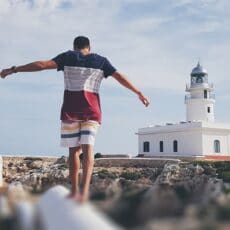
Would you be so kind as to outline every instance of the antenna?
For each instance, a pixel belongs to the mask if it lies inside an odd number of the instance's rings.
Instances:
[[[200,66],[201,60],[200,56],[199,58],[198,56],[198,64],[196,65]]]

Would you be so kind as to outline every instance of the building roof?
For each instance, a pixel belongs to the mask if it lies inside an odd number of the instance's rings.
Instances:
[[[215,130],[221,132],[226,132],[230,133],[230,124],[220,123],[209,122],[199,121],[195,121],[193,122],[182,122],[174,124],[170,124],[162,125],[161,126],[157,125],[153,127],[149,127],[139,128],[137,134],[140,135],[152,134],[161,133],[180,132],[182,132],[190,130],[199,130],[204,129]]]
[[[194,68],[193,69],[191,73],[191,75],[196,75],[200,74],[207,75],[208,73],[206,69],[201,66],[199,62],[198,62],[197,66]]]

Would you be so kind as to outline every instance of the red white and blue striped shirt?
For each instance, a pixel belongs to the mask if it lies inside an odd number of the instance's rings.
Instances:
[[[88,55],[84,55],[77,51],[68,51],[58,55],[51,60],[56,62],[58,71],[64,71],[64,80],[65,86],[63,103],[62,106],[60,119],[64,121],[79,121],[77,120],[85,121],[92,120],[101,123],[101,110],[99,92],[101,81],[114,73],[116,70],[110,63],[107,58],[101,56],[97,54],[92,53]]]

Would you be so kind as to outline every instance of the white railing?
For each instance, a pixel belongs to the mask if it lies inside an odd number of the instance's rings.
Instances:
[[[206,97],[208,98],[200,98],[199,96],[199,98],[189,95],[185,95],[185,101],[192,99],[211,99],[215,100],[215,94],[210,94]]]
[[[188,83],[186,85],[186,91],[190,90],[192,88],[196,88],[203,87],[213,89],[214,85],[213,87],[213,83],[196,83],[192,84]]]

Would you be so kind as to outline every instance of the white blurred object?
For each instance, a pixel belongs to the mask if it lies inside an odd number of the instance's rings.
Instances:
[[[15,207],[14,214],[16,222],[17,230],[34,230],[35,228],[35,224],[34,219],[35,221],[34,212],[34,207],[31,203],[24,201],[17,203]]]
[[[3,169],[3,160],[1,155],[0,157],[0,187],[3,186],[3,175],[2,177]]]
[[[66,197],[69,193],[67,189],[62,186],[56,186],[48,191],[42,196],[40,201],[38,204],[38,211],[39,219],[42,223],[42,230],[61,230],[65,229],[72,230],[90,230],[94,229],[107,230],[116,230],[121,229],[116,226],[97,210],[93,206],[88,203],[84,204],[79,204],[67,199]]]
[[[0,219],[6,217],[8,217],[10,215],[10,211],[8,202],[6,196],[0,195]]]
[[[13,182],[8,186],[7,193],[8,200],[10,204],[10,206],[14,206],[16,204],[20,201],[22,201],[26,200],[28,194],[27,193],[24,189],[22,184],[19,182]]]
[[[14,192],[21,192],[19,193],[24,192],[24,189],[22,183],[18,181],[14,182],[13,181],[10,185],[9,183],[8,190],[7,192],[9,193]]]

